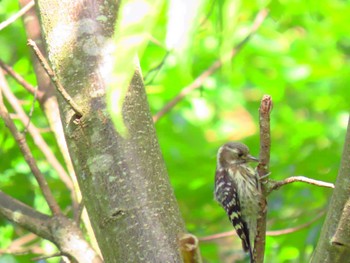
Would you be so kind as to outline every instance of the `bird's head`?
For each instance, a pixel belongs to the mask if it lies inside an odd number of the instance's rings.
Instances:
[[[220,147],[218,151],[217,158],[217,163],[218,167],[223,167],[223,168],[227,167],[231,165],[235,165],[244,164],[251,161],[255,161],[258,162],[259,160],[249,154],[249,149],[245,144],[238,142],[229,142]]]

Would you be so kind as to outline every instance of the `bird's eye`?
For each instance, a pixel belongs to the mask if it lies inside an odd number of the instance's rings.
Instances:
[[[243,155],[242,151],[241,153],[240,151],[238,154],[238,157],[242,157]]]

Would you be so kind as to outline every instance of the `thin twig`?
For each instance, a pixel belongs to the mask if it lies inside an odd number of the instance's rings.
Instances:
[[[269,236],[277,236],[289,234],[293,233],[308,227],[321,218],[325,213],[325,211],[320,212],[316,217],[305,223],[298,226],[279,230],[274,230],[266,231],[266,235]],[[235,229],[231,231],[225,232],[208,236],[200,238],[199,239],[200,242],[210,242],[214,240],[228,237],[232,236],[237,235]]]
[[[257,15],[254,21],[250,32],[247,37],[243,40],[225,56],[221,60],[219,59],[214,62],[211,66],[195,79],[191,84],[186,87],[176,96],[169,102],[153,117],[153,121],[156,122],[174,107],[178,103],[185,98],[185,96],[195,89],[200,88],[204,81],[218,69],[222,66],[224,62],[234,58],[257,30],[260,26],[266,17],[268,13],[267,9],[262,9]]]
[[[164,65],[166,60],[170,53],[170,51],[167,51],[162,60],[157,66],[153,68],[148,71],[144,78],[144,81],[146,86],[153,82],[153,81],[156,77],[160,71],[160,70]],[[148,82],[148,79],[151,73],[153,72],[156,71],[152,78]]]
[[[28,233],[28,234],[21,236],[11,242],[8,246],[6,250],[10,250],[15,249],[15,250],[19,248],[27,246],[28,244],[33,242],[34,240],[38,238],[38,237],[36,234],[32,233]]]
[[[7,65],[1,60],[0,61],[0,67],[5,71],[12,77],[22,86],[28,91],[32,94],[34,95],[37,89],[26,81],[25,80],[24,78],[14,71],[11,67]],[[38,90],[37,92],[37,96],[39,100],[40,101],[43,96],[43,94],[42,92]]]
[[[62,85],[58,80],[54,72],[50,67],[44,56],[43,56],[41,52],[34,41],[30,39],[28,41],[28,45],[32,48],[34,52],[44,69],[57,89],[57,91],[61,94],[63,98],[72,108],[76,114],[78,118],[79,118],[83,116],[83,112],[80,108],[74,101],[67,92]]]
[[[264,177],[269,174],[270,150],[271,145],[270,126],[270,114],[272,110],[272,98],[268,95],[264,95],[261,101],[261,105],[259,109],[260,138],[260,149],[259,164],[257,168],[258,173],[260,178],[264,178],[262,181],[263,183],[265,179]],[[267,205],[266,197],[267,193],[264,184],[261,185],[262,193],[260,204],[260,208],[258,220],[257,225],[257,236],[255,241],[254,250],[254,254],[256,257],[256,263],[262,263],[264,260],[265,245],[266,227]]]
[[[28,164],[40,187],[49,207],[53,214],[57,215],[61,214],[60,208],[55,200],[46,180],[44,176],[40,171],[33,156],[31,152],[24,136],[17,129],[12,119],[11,118],[5,105],[3,102],[1,89],[0,92],[0,115],[11,132],[17,143],[25,159]],[[0,88],[6,82],[4,76],[0,73]]]
[[[23,15],[34,6],[34,1],[35,0],[31,1],[16,13],[12,16],[6,20],[4,22],[0,23],[0,31],[15,21]]]
[[[205,24],[209,19],[211,15],[213,12],[215,5],[216,7],[217,2],[218,1],[214,0],[211,2],[211,6],[210,4],[209,10],[202,21],[199,24],[199,28]]]
[[[168,51],[165,45],[160,41],[153,36],[154,35],[148,34],[148,37],[149,41],[161,48],[165,50],[166,51]]]
[[[29,118],[25,113],[18,100],[14,95],[11,90],[8,86],[4,81],[1,87],[4,96],[16,113],[19,119],[24,125],[29,124],[27,128],[35,143],[37,147],[41,150],[45,157],[48,162],[57,173],[59,177],[69,190],[71,194],[74,204],[76,202],[74,192],[74,188],[72,180],[63,167],[51,150],[43,138],[39,130],[31,123],[29,123]]]
[[[321,218],[325,215],[325,211],[322,211],[315,217],[308,222],[305,223],[295,227],[283,229],[281,230],[271,230],[266,232],[266,235],[269,236],[279,236],[288,234],[293,233],[308,227]]]
[[[25,127],[23,131],[23,134],[27,133],[29,125],[30,125],[32,116],[34,111],[35,103],[37,99],[37,93],[38,89],[35,89],[35,91],[31,107],[30,112],[29,110],[27,125],[26,123]]]
[[[294,176],[285,179],[281,181],[275,181],[269,180],[269,187],[268,192],[279,189],[280,187],[285,185],[288,184],[296,182],[302,182],[314,185],[321,187],[332,188],[334,188],[334,184],[317,180],[313,179],[303,176]]]

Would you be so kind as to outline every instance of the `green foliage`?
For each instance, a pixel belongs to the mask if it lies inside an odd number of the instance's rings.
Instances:
[[[243,140],[250,148],[253,155],[258,156],[259,142],[258,109],[263,94],[270,94],[274,102],[272,118],[271,178],[277,180],[296,175],[302,175],[323,181],[334,182],[338,172],[348,115],[350,96],[348,89],[350,70],[348,59],[350,48],[348,20],[350,5],[347,1],[260,1],[256,2],[228,0],[203,1],[189,21],[188,31],[183,31],[185,43],[168,41],[175,34],[176,26],[171,27],[167,24],[173,4],[166,5],[151,32],[154,39],[149,42],[141,58],[141,68],[146,81],[151,110],[154,115],[185,87],[189,85],[216,60],[223,57],[248,34],[255,16],[259,10],[265,7],[271,12],[260,28],[232,61],[226,62],[218,71],[206,78],[202,86],[189,94],[168,113],[156,123],[159,140],[178,202],[188,230],[199,237],[232,230],[224,211],[213,201],[213,185],[217,148],[228,140]],[[332,191],[305,184],[296,183],[284,187],[269,196],[268,230],[276,230],[294,227],[309,221],[326,208]],[[12,137],[0,120],[0,158],[7,161],[0,162],[0,183],[3,191],[44,212],[48,212],[38,189]],[[316,244],[323,218],[308,227],[290,234],[267,238],[266,256],[270,262],[307,262]],[[24,32],[22,24],[18,21],[0,32],[0,57],[31,83],[35,82]],[[63,208],[69,209],[68,193],[33,142],[29,141],[32,150]],[[200,245],[206,262],[222,262],[225,251],[214,241]],[[4,247],[23,234],[24,230],[14,231],[10,223],[1,219],[0,245]],[[24,102],[23,106],[28,114],[33,98],[13,81],[7,78],[14,92]],[[3,0],[0,10],[0,20],[5,20],[18,9],[10,0]],[[32,122],[42,128],[48,127],[36,102]],[[45,138],[59,156],[56,143],[52,134],[46,134]],[[157,71],[150,71],[160,64],[169,51],[168,57]],[[18,257],[15,262],[27,262],[22,258]],[[178,17],[178,23],[185,19],[185,15]],[[0,260],[6,260],[4,255]]]
[[[147,42],[147,35],[154,25],[161,9],[162,1],[133,0],[126,2],[122,2],[120,8],[118,15],[118,20],[115,31],[114,42],[114,49],[111,55],[110,53],[111,63],[111,69],[109,81],[107,84],[107,99],[109,111],[117,131],[122,137],[128,137],[128,132],[127,127],[125,126],[122,114],[122,107],[128,88],[130,82],[136,67],[135,64],[138,64],[137,59],[137,53],[142,54]],[[119,62],[123,60],[123,64]],[[118,86],[114,84],[118,82]],[[107,17],[102,18],[107,20]]]

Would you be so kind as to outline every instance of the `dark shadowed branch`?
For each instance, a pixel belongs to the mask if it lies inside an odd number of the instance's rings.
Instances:
[[[168,56],[169,56],[170,52],[171,51],[166,51],[166,53],[160,63],[156,66],[155,67],[148,71],[144,78],[145,84],[146,86],[153,82],[153,81],[156,77],[161,69],[164,65]],[[153,72],[155,72],[150,80],[149,79],[150,77]]]
[[[86,242],[82,233],[78,226],[72,221],[62,215],[56,215],[52,217],[41,213],[21,202],[11,197],[0,191],[0,215],[28,230],[35,234],[56,244],[63,255],[67,256],[75,262],[97,263],[101,263],[102,261],[95,251],[91,249],[90,245]]]
[[[44,214],[38,212],[32,208],[26,205],[11,197],[0,191],[0,215],[30,231],[48,240],[52,241],[54,240],[50,232],[49,225],[50,217]]]

